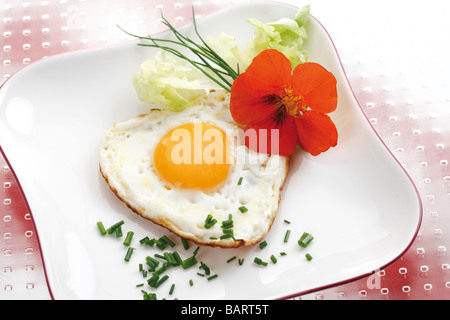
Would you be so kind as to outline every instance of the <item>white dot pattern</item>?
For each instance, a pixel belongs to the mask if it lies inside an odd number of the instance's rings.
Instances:
[[[312,13],[331,34],[356,97],[371,124],[416,184],[423,202],[423,222],[418,236],[408,251],[393,264],[369,277],[301,296],[294,299],[330,300],[339,299],[381,300],[392,299],[450,298],[450,261],[446,250],[449,244],[450,206],[450,96],[448,74],[449,66],[450,40],[442,36],[450,27],[444,0],[429,2],[425,5],[418,0],[378,1],[374,2],[347,0],[343,6],[341,1],[310,0]],[[175,26],[191,21],[190,8],[193,4],[199,17],[241,1],[167,1],[121,0],[107,2],[99,0],[3,0],[0,6],[0,83],[11,77],[14,73],[36,61],[57,54],[115,44],[130,39],[116,28],[116,23],[135,33],[159,32],[163,27],[159,19],[159,9],[164,9],[165,15]],[[0,158],[0,299],[35,298],[50,298],[47,287],[37,236],[32,219],[8,164]],[[298,1],[287,0],[282,2],[299,5]]]

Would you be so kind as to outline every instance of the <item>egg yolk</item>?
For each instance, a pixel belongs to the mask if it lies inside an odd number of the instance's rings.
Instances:
[[[164,180],[179,188],[209,190],[219,186],[226,180],[230,170],[229,143],[224,131],[210,124],[202,122],[184,124],[169,131],[161,140],[156,147],[154,154],[154,164],[157,172]]]

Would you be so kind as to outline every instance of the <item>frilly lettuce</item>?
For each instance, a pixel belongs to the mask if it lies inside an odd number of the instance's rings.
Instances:
[[[191,102],[201,95],[220,87],[187,62],[161,50],[154,59],[143,61],[139,74],[132,77],[138,98],[149,103],[161,105],[172,111],[181,111],[190,106]],[[284,54],[291,62],[293,67],[308,60],[308,53],[301,47],[308,36],[305,27],[309,18],[310,6],[308,5],[300,9],[294,18],[283,18],[277,21],[265,24],[255,19],[249,19],[248,22],[255,27],[254,36],[246,45],[243,50],[239,49],[235,38],[224,33],[215,38],[210,37],[206,39],[207,44],[233,68],[242,73],[250,64],[255,56],[267,49],[276,49]]]
[[[265,24],[257,19],[249,19],[248,22],[254,26],[255,30],[253,38],[247,43],[243,50],[239,49],[236,39],[229,35],[222,33],[216,38],[209,37],[207,40],[208,45],[225,59],[230,66],[235,67],[239,66],[239,72],[245,71],[252,61],[254,57],[264,50],[269,49],[276,49],[284,54],[291,62],[293,67],[308,60],[308,53],[303,48],[304,41],[308,38],[306,29],[306,25],[309,19],[310,7],[308,4],[297,11],[295,18],[283,18],[277,21]]]
[[[181,111],[188,107],[192,101],[201,95],[206,93],[213,89],[218,89],[219,87],[202,73],[184,60],[175,57],[165,51],[159,50],[154,59],[145,60],[140,67],[140,72],[133,76],[132,80],[137,94],[140,100],[153,104],[161,105],[172,111]]]

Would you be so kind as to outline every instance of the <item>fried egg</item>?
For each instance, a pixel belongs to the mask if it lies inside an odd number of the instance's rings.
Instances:
[[[278,209],[281,192],[287,175],[289,158],[281,156],[256,153],[247,148],[243,142],[242,130],[234,123],[229,110],[229,94],[225,92],[213,92],[199,98],[194,105],[181,112],[173,112],[165,110],[153,110],[147,114],[119,123],[113,124],[106,132],[100,147],[100,171],[111,189],[130,209],[149,220],[196,244],[228,248],[255,245],[270,231]],[[233,224],[224,227],[231,220]]]

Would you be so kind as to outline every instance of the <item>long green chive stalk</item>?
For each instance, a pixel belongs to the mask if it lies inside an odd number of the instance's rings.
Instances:
[[[186,61],[214,82],[227,91],[231,91],[232,82],[239,74],[239,65],[236,66],[237,72],[208,45],[200,35],[198,29],[195,17],[194,8],[192,8],[193,22],[195,33],[201,42],[200,44],[195,42],[188,37],[180,33],[163,15],[161,10],[161,15],[162,23],[169,28],[177,40],[164,39],[151,37],[152,36],[141,36],[130,33],[118,26],[122,31],[131,36],[139,39],[148,41],[151,43],[139,43],[138,46],[158,48],[168,52]],[[196,56],[200,60],[193,60],[173,47],[164,44],[174,45],[188,50]]]

